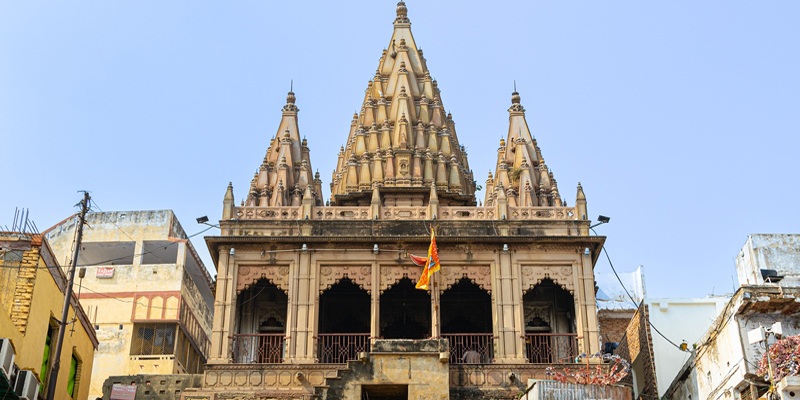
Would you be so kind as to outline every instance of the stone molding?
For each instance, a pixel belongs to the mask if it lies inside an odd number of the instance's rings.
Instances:
[[[527,265],[522,267],[522,281],[523,293],[527,292],[545,279],[550,279],[555,283],[573,295],[575,290],[574,284],[573,269],[572,265],[565,264],[563,265],[533,266]]]

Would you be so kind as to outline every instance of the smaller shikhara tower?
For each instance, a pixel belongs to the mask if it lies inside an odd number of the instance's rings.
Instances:
[[[562,199],[557,183],[528,127],[518,92],[512,94],[507,136],[500,144],[482,206],[476,205],[474,177],[450,113],[446,113],[437,81],[433,80],[411,31],[405,3],[399,2],[392,35],[340,151],[330,182],[331,197],[324,203],[320,176],[312,173],[309,143],[299,133],[295,93],[290,92],[276,133],[241,205],[236,205],[230,184],[224,197],[220,236],[205,238],[218,271],[211,353],[204,375],[203,391],[221,398],[269,398],[274,395],[300,399],[387,398],[471,398],[513,398],[528,378],[545,378],[545,367],[573,363],[577,354],[599,352],[593,270],[604,237],[590,236],[586,200],[580,184],[572,207]],[[408,254],[425,255],[434,229],[442,266],[428,291],[413,289],[422,269],[409,260]]]

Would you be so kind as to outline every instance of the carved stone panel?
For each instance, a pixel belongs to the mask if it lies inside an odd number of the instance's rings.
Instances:
[[[285,292],[288,292],[289,270],[289,266],[272,265],[268,266],[238,266],[237,293],[240,293],[251,286],[260,279],[264,278],[269,280],[273,284]]]
[[[481,288],[491,293],[491,271],[489,266],[469,265],[471,266],[457,266],[453,267],[443,266],[439,272],[442,280],[441,290],[442,292],[458,282],[461,279],[465,277],[469,279]]]
[[[556,284],[560,286],[571,294],[574,294],[573,270],[571,266],[566,265],[562,266],[522,266],[522,279],[523,293],[528,291],[545,279],[550,279]]]
[[[371,266],[364,265],[360,266],[337,266],[321,265],[319,273],[319,288],[320,294],[338,282],[342,278],[347,277],[360,287],[370,293],[372,289],[371,274]]]

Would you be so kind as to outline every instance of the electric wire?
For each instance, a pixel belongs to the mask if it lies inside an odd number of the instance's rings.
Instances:
[[[639,306],[633,297],[623,283],[612,262],[605,245],[602,248],[603,253],[604,253],[609,264],[614,274],[624,291],[631,301],[634,306],[639,307]],[[659,330],[655,326],[650,320],[649,315],[645,314],[645,318],[650,326],[665,340],[680,351],[687,351],[682,349],[681,347],[668,338]],[[598,236],[596,231],[592,228],[590,228],[595,235]]]

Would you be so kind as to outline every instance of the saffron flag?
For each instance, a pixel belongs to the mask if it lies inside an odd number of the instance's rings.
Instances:
[[[435,236],[433,229],[431,231],[431,241],[428,252],[428,255],[420,277],[416,285],[417,289],[427,290],[431,275],[439,270],[440,266],[438,253],[438,249],[436,245]]]

